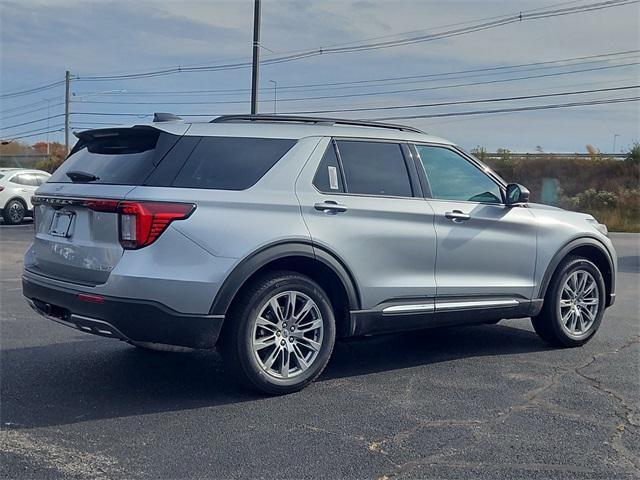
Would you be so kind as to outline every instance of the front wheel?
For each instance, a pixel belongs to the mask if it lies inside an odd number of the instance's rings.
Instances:
[[[532,323],[535,330],[545,341],[555,346],[574,347],[583,345],[590,340],[599,328],[604,313],[606,292],[603,277],[597,266],[586,258],[573,256],[568,258],[561,263],[552,279],[545,296],[543,309],[538,316],[532,318]]]
[[[275,272],[260,278],[243,291],[231,311],[223,334],[222,349],[226,364],[237,373],[239,378],[251,387],[270,394],[286,394],[302,389],[320,375],[327,364],[332,352],[335,340],[335,321],[331,302],[322,288],[310,278],[294,272]]]

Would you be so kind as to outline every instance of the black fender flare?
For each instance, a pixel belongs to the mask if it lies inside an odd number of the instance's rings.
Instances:
[[[241,261],[226,278],[216,295],[210,310],[211,315],[226,315],[228,309],[236,295],[248,279],[261,268],[275,260],[291,257],[307,257],[319,261],[331,269],[340,279],[347,294],[350,310],[359,310],[360,302],[357,286],[353,276],[349,270],[336,254],[305,241],[296,240],[279,242],[267,245],[254,252]]]
[[[559,250],[555,254],[548,265],[542,278],[541,284],[538,296],[540,298],[544,298],[552,277],[561,261],[573,250],[577,248],[587,246],[596,248],[604,255],[608,262],[609,270],[610,294],[615,293],[615,266],[611,254],[605,245],[597,239],[593,237],[579,237],[568,242]],[[611,300],[610,296],[606,300],[606,304],[610,305]],[[607,272],[602,272],[604,276]]]

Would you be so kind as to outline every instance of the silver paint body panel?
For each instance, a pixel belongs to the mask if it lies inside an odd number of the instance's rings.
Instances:
[[[156,301],[180,313],[207,314],[223,283],[243,260],[274,243],[296,240],[333,253],[354,278],[363,311],[392,300],[410,310],[426,312],[447,308],[443,302],[457,303],[448,297],[495,296],[512,302],[539,298],[546,269],[557,252],[575,238],[590,237],[601,244],[616,264],[612,243],[587,221],[587,215],[531,204],[524,207],[443,201],[421,198],[402,198],[318,193],[311,181],[331,137],[361,138],[452,145],[449,141],[415,133],[374,128],[316,125],[190,124],[167,122],[153,126],[175,134],[285,138],[296,138],[299,142],[254,186],[244,191],[231,191],[183,188],[44,183],[36,193],[44,196],[194,202],[198,207],[189,219],[173,222],[154,244],[138,250],[123,250],[118,243],[116,214],[76,211],[76,229],[72,238],[52,237],[48,232],[52,211],[38,206],[35,241],[25,255],[25,274],[56,287],[72,285],[76,290],[116,297]],[[314,204],[331,199],[348,207],[345,213],[327,213],[316,210]],[[458,224],[444,217],[444,212],[456,209],[471,215],[469,220]],[[401,308],[384,309],[386,314],[403,313]]]

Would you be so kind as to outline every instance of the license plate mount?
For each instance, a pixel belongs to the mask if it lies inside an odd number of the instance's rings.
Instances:
[[[53,236],[62,237],[66,238],[70,236],[71,228],[75,214],[74,212],[60,210],[62,211],[56,211],[54,214],[49,232],[49,234]]]

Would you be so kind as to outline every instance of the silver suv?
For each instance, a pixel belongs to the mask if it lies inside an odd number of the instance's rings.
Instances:
[[[314,380],[328,363],[336,338],[449,325],[494,323],[505,318],[531,317],[536,332],[551,345],[570,347],[582,345],[596,333],[606,308],[614,302],[616,255],[605,228],[590,216],[528,202],[529,192],[518,184],[507,184],[489,168],[452,143],[405,126],[331,119],[276,116],[222,116],[209,123],[186,123],[169,114],[157,114],[153,124],[83,131],[68,159],[33,196],[36,234],[24,260],[23,293],[30,305],[42,316],[86,332],[119,339],[143,348],[177,350],[221,348],[229,366],[249,385],[273,394],[296,391]]]

